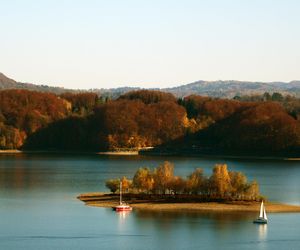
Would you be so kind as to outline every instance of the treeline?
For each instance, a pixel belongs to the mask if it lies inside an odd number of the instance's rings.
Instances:
[[[269,102],[271,101],[276,102],[281,104],[288,113],[290,115],[294,117],[295,119],[300,120],[300,99],[290,95],[282,95],[281,93],[275,92],[271,94],[267,92],[262,95],[242,96],[235,96],[234,99],[237,100],[245,102],[250,102],[248,101],[255,102]]]
[[[260,200],[259,186],[256,181],[248,182],[246,176],[240,172],[228,171],[226,164],[217,164],[213,169],[211,176],[205,176],[202,168],[195,169],[186,179],[179,176],[174,176],[174,165],[169,162],[164,162],[152,171],[148,168],[141,168],[137,170],[132,180],[128,179],[124,177],[120,179],[112,179],[106,181],[106,186],[113,194],[119,190],[120,180],[122,183],[122,192],[141,194],[139,193],[164,195],[168,194],[173,195],[189,195],[196,196],[205,200]]]
[[[184,122],[186,118],[185,109],[175,102],[162,102],[146,104],[138,100],[127,100],[121,99],[97,105],[94,108],[93,113],[83,117],[76,117],[72,116],[66,119],[51,124],[45,128],[38,131],[30,137],[29,137],[24,146],[28,149],[51,149],[68,150],[72,149],[83,150],[92,150],[96,151],[103,150],[120,150],[146,147],[159,145],[175,139],[179,136],[184,136],[185,132]]]
[[[186,108],[189,123],[188,132],[184,138],[180,138],[174,142],[160,146],[154,149],[154,153],[165,153],[172,152],[178,154],[223,154],[246,155],[258,155],[262,156],[266,155],[279,156],[298,156],[300,152],[300,117],[295,113],[297,109],[297,102],[293,102],[289,101],[289,106],[286,105],[288,98],[286,102],[270,101],[242,101],[222,99],[216,99],[208,97],[195,96],[193,95],[180,100],[180,104]]]
[[[94,107],[99,100],[95,94],[91,93],[63,94],[59,96],[51,93],[43,93],[34,91],[22,90],[17,89],[15,90],[6,90],[0,91],[0,149],[21,149],[29,138],[42,130],[52,126],[54,124],[65,124],[64,121],[70,119],[70,122],[76,120],[74,117],[84,117],[93,112]],[[56,135],[58,137],[52,139],[55,144],[60,136],[61,137],[66,132],[62,126]],[[45,146],[43,141],[38,142],[41,148],[44,148]],[[73,123],[69,125],[73,128]]]
[[[42,93],[24,90],[5,90],[0,92],[0,149],[13,149],[22,147],[27,137],[48,124],[67,117],[69,110],[68,103],[63,99],[58,98],[56,95],[48,93]]]
[[[275,155],[280,154],[297,155],[300,151],[300,130],[299,117],[300,104],[298,99],[290,97],[283,97],[273,94],[270,98],[266,94],[262,100],[252,101],[242,97],[238,100],[221,99],[192,95],[177,100],[172,94],[158,91],[143,90],[130,92],[115,100],[111,100],[92,93],[67,93],[59,95],[23,90],[6,90],[0,92],[0,149],[59,150],[101,151],[110,150],[139,149],[145,147],[154,147],[157,153],[223,153]]]

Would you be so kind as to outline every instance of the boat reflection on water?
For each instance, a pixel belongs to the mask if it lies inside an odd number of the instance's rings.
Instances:
[[[129,215],[131,211],[117,211],[116,214],[118,214],[119,219],[121,220],[125,220]]]
[[[260,241],[262,241],[266,240],[267,236],[267,224],[262,224],[258,225],[258,237]]]
[[[129,224],[130,226],[130,220],[128,220],[130,216],[130,211],[118,211],[120,212],[115,212],[116,215],[117,213],[117,219],[116,217],[118,228],[119,233],[123,233],[127,231],[130,227]]]

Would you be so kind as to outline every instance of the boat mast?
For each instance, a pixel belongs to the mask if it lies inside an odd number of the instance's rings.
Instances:
[[[120,179],[120,191],[119,189],[120,197],[120,201],[119,202],[121,206],[122,202],[122,182]]]

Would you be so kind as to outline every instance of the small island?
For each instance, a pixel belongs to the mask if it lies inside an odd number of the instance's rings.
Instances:
[[[135,209],[152,210],[162,210],[166,211],[170,210],[185,211],[204,211],[235,212],[240,211],[255,212],[259,211],[260,201],[266,199],[259,193],[259,186],[256,181],[248,182],[246,176],[240,172],[228,171],[227,164],[217,164],[213,169],[213,173],[208,178],[204,174],[203,169],[199,168],[195,169],[186,179],[179,176],[174,176],[174,165],[169,162],[165,162],[152,171],[147,167],[138,169],[131,181],[125,177],[119,179],[111,179],[106,182],[106,187],[110,189],[111,193],[90,193],[82,194],[77,197],[87,205],[99,207],[115,207],[119,201],[119,185],[122,181],[123,193],[123,199]],[[266,202],[266,207],[268,212],[300,212],[300,206]]]

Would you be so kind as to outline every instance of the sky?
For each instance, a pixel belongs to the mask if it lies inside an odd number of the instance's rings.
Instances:
[[[0,72],[17,81],[79,89],[110,88],[126,86],[151,87],[172,87],[200,80],[283,81],[300,80],[300,1],[296,0],[39,0],[0,0]]]

